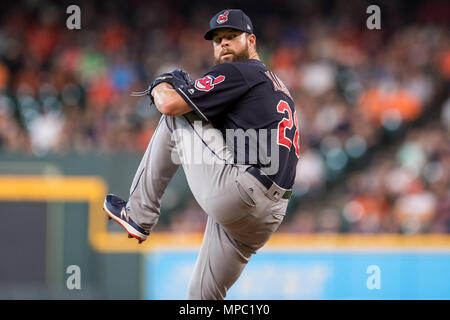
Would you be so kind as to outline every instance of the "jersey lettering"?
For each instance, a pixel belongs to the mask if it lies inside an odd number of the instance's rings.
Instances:
[[[293,100],[291,95],[287,88],[281,80],[271,71],[266,71],[264,74],[270,79],[273,85],[274,91],[280,91],[287,95],[287,96]]]
[[[299,138],[299,129],[298,131],[299,126],[298,125],[298,121],[296,111],[295,111],[293,116],[294,118],[294,124],[296,128],[294,136],[294,141],[293,141],[297,158],[301,157],[300,156]]]
[[[281,99],[277,105],[277,112],[284,114],[287,112],[287,119],[285,116],[278,124],[278,129],[277,144],[284,146],[290,150],[292,145],[292,141],[286,136],[286,129],[292,129],[295,125],[294,142],[294,146],[297,158],[299,158],[300,154],[299,145],[299,138],[298,123],[296,113],[295,111],[292,117],[292,112],[287,102]]]

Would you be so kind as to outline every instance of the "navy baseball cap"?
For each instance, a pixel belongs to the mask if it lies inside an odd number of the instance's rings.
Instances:
[[[212,40],[213,38],[214,30],[221,28],[231,28],[240,30],[248,33],[253,34],[253,27],[252,23],[250,19],[242,10],[238,9],[227,9],[221,11],[214,16],[210,21],[210,28],[203,37],[207,40]]]

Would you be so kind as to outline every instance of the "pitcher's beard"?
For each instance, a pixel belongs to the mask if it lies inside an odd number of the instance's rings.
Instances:
[[[226,60],[222,59],[221,57],[217,58],[215,56],[214,61],[214,65],[217,65],[221,63],[228,62],[237,62],[247,60],[249,59],[249,54],[248,45],[246,45],[246,46],[241,52],[237,53],[235,52],[231,53],[231,56],[226,58]]]

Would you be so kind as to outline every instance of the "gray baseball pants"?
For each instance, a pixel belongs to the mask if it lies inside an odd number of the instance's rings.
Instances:
[[[142,227],[151,231],[157,222],[160,214],[161,201],[164,191],[181,163],[184,170],[188,184],[197,202],[208,216],[204,237],[189,285],[188,299],[204,300],[224,299],[228,290],[237,280],[253,254],[266,243],[282,222],[286,211],[288,199],[272,199],[267,190],[259,181],[246,171],[249,165],[236,165],[232,163],[233,156],[225,144],[224,139],[220,132],[208,123],[202,122],[192,113],[183,116],[175,117],[163,115],[143,157],[130,188],[130,196],[127,204],[131,218]]]

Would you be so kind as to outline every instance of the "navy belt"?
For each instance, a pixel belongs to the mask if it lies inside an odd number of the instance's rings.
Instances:
[[[274,182],[258,168],[253,166],[249,167],[246,171],[248,172],[258,180],[265,187],[269,190],[275,182]],[[284,192],[284,193],[281,197],[281,198],[286,199],[290,199],[290,198],[292,194],[292,190],[288,190]]]

